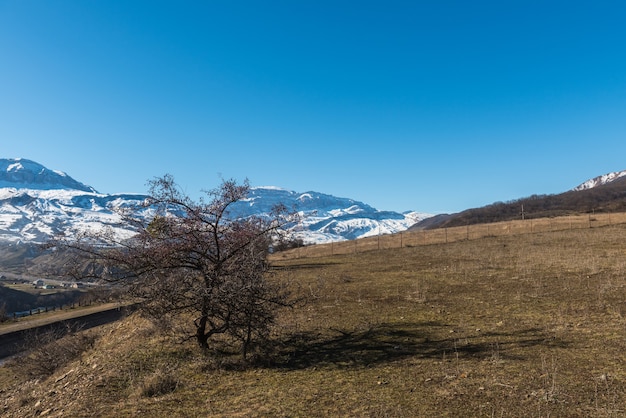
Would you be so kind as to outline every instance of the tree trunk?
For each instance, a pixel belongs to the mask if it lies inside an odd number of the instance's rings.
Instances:
[[[200,318],[200,319],[196,326],[196,336],[197,342],[201,349],[206,350],[208,349],[208,336],[206,332],[207,316],[205,315]]]
[[[243,360],[247,359],[248,350],[251,342],[252,336],[252,326],[251,321],[248,321],[246,333],[242,346],[242,354]]]

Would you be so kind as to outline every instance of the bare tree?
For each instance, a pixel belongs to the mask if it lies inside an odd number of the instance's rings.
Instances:
[[[143,309],[153,319],[165,322],[172,318],[190,318],[194,331],[192,336],[203,349],[207,349],[209,339],[216,334],[223,334],[241,343],[241,354],[246,357],[253,341],[268,336],[278,308],[289,306],[293,303],[290,293],[285,285],[268,279],[269,267],[267,256],[273,242],[286,224],[293,221],[293,215],[288,214],[284,206],[276,207],[271,216],[232,217],[230,211],[234,203],[246,197],[249,189],[248,181],[239,184],[232,180],[225,181],[216,189],[204,192],[204,197],[196,202],[182,192],[169,174],[150,182],[150,197],[144,205],[154,210],[154,215],[149,222],[131,211],[125,214],[126,219],[136,226],[138,233],[130,239],[119,241],[112,232],[89,233],[74,241],[64,243],[83,257],[90,256],[92,266],[101,266],[91,270],[99,276],[128,286],[132,294],[143,299]]]

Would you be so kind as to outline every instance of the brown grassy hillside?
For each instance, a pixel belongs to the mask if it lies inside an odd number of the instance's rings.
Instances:
[[[534,219],[582,214],[611,213],[626,211],[626,178],[621,178],[611,183],[586,190],[578,191],[568,191],[564,193],[551,195],[535,195],[508,202],[497,202],[484,207],[469,209],[456,214],[439,216],[432,219],[428,219],[414,226],[413,229],[427,229],[447,227],[454,227],[484,223],[499,222],[523,219]]]
[[[487,237],[477,239],[314,258],[277,260],[277,279],[293,281],[310,302],[283,315],[268,355],[258,357],[254,364],[244,364],[227,350],[206,358],[190,343],[183,343],[135,316],[100,329],[94,341],[47,376],[32,376],[17,365],[0,368],[0,415],[11,417],[35,416],[174,417],[239,416],[359,416],[370,417],[463,416],[481,417],[620,416],[626,415],[626,226],[615,226]]]

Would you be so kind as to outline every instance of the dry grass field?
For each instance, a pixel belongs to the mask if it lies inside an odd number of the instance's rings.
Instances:
[[[192,344],[160,333],[158,329],[136,316],[100,328],[89,344],[50,374],[36,376],[24,366],[36,356],[0,368],[0,415],[10,417],[36,416],[195,417],[218,416],[318,417],[335,416],[364,417],[417,417],[448,416],[471,417],[626,417],[626,227],[613,222],[590,228],[567,227],[547,232],[536,225],[532,233],[495,233],[496,224],[482,237],[465,228],[466,237],[439,243],[410,243],[342,254],[308,257],[300,251],[297,257],[276,256],[276,280],[289,280],[309,301],[281,316],[269,357],[260,357],[255,364],[242,364],[236,355],[201,356]]]
[[[308,257],[317,257],[344,254],[352,254],[376,250],[438,244],[477,239],[488,237],[562,231],[576,229],[587,229],[624,224],[626,223],[626,213],[600,213],[596,214],[586,214],[534,219],[530,219],[471,225],[460,227],[441,228],[428,230],[419,230],[390,235],[382,235],[349,241],[298,248],[276,254],[275,259],[286,259]]]

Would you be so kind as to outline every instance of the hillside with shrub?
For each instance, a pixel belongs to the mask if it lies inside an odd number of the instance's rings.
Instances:
[[[624,368],[626,301],[624,224],[601,227],[517,235],[490,236],[478,239],[323,257],[283,259],[273,263],[274,281],[290,283],[294,291],[306,297],[307,302],[282,313],[268,342],[256,346],[246,360],[227,339],[217,338],[205,353],[184,335],[165,331],[163,326],[135,315],[118,322],[36,346],[31,353],[0,368],[0,414],[4,417],[45,416],[133,417],[316,416],[402,417],[425,416],[519,416],[623,417],[626,400],[626,373]],[[298,249],[312,252],[314,246]]]
[[[408,230],[428,229],[450,227],[524,219],[535,219],[571,215],[580,214],[609,213],[622,212],[626,211],[626,178],[623,177],[610,183],[589,189],[577,191],[572,190],[560,194],[548,195],[536,195],[507,202],[497,202],[484,207],[469,209],[452,215],[442,215],[427,219],[413,226]]]

